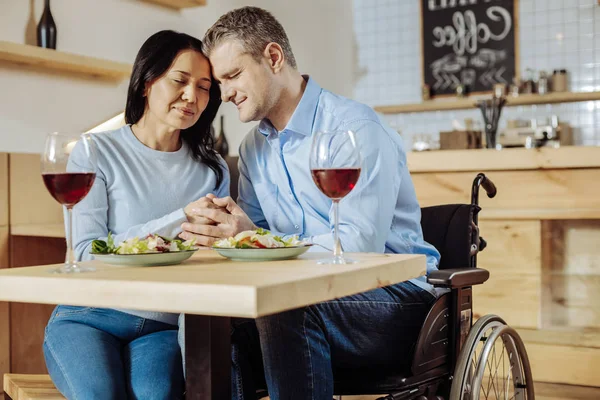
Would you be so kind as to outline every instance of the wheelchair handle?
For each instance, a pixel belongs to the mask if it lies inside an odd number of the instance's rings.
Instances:
[[[483,177],[483,178],[481,182],[481,185],[485,190],[489,198],[491,198],[495,197],[497,193],[497,189],[494,183],[488,178],[484,175],[482,173]]]
[[[495,197],[497,193],[497,189],[494,183],[483,173],[479,173],[476,177],[473,182],[472,191],[472,204],[478,205],[479,191],[479,186],[482,186],[486,192],[487,196],[491,198]]]

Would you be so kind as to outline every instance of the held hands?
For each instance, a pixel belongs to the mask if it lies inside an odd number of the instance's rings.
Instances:
[[[214,225],[215,221],[194,214],[194,209],[202,209],[206,208],[219,209],[220,207],[213,203],[212,198],[214,198],[214,195],[210,194],[205,197],[201,197],[201,198],[189,204],[184,208],[184,212],[187,218],[188,222],[196,224]]]
[[[204,246],[211,246],[216,240],[233,236],[240,232],[247,230],[255,230],[257,228],[242,209],[235,203],[231,197],[219,198],[210,194],[189,205],[184,210],[188,216],[188,222],[182,224],[183,231],[179,236],[186,240],[195,239],[197,245]],[[189,206],[189,215],[187,209]]]

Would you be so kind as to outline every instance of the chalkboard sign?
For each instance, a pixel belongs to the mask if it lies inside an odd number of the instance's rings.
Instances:
[[[422,69],[423,83],[429,85],[432,95],[455,94],[458,85],[463,84],[470,93],[491,91],[496,83],[511,84],[518,71],[518,63],[516,51],[517,14],[518,16],[517,0],[421,0],[422,32]]]

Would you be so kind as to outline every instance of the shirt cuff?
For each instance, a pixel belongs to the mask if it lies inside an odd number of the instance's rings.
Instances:
[[[167,216],[166,226],[171,228],[170,237],[175,238],[182,232],[181,225],[185,222],[189,222],[183,208],[180,208]]]

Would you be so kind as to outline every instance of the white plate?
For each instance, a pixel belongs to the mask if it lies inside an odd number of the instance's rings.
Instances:
[[[188,250],[186,251],[160,253],[132,254],[92,254],[94,258],[108,264],[118,265],[141,266],[165,266],[178,264],[191,257],[197,250]]]
[[[267,261],[292,259],[297,257],[307,251],[311,246],[307,245],[305,246],[259,249],[247,249],[225,248],[221,248],[213,247],[213,249],[221,255],[234,261]]]

